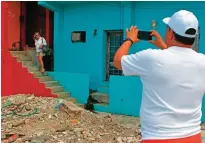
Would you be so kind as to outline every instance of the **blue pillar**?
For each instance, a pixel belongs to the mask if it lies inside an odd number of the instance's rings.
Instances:
[[[121,25],[124,31],[124,39],[126,36],[126,28],[128,28],[133,25],[134,25],[134,22],[132,16],[133,15],[132,12],[133,11],[132,8],[133,2],[121,2],[121,12],[123,13],[121,18],[122,24],[123,25]]]

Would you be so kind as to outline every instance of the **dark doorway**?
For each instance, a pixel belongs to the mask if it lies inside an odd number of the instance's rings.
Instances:
[[[34,46],[34,42],[32,38],[33,34],[38,31],[39,32],[41,33],[41,36],[45,37],[46,23],[46,9],[44,7],[40,6],[39,6],[37,1],[27,1],[26,4],[26,11],[27,15],[26,22],[26,42],[30,47]]]

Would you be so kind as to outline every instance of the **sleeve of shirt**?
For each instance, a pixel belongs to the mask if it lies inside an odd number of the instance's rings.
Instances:
[[[127,55],[123,56],[121,59],[121,63],[123,74],[128,76],[135,75],[142,76],[147,74],[149,70],[148,68],[152,68],[150,67],[149,67],[152,55],[152,51],[154,50],[150,49],[147,49],[149,50],[144,50],[135,54]]]
[[[43,38],[43,45],[46,46],[47,44],[45,38]]]
[[[39,45],[40,45],[36,39],[35,41],[35,45],[37,49],[39,49]]]

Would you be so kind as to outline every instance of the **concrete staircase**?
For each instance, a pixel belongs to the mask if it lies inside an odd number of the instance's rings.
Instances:
[[[97,88],[97,92],[95,92],[91,94],[92,98],[98,101],[99,103],[97,104],[108,105],[109,103],[109,82],[105,81],[104,80],[99,88]]]
[[[63,87],[57,82],[59,81],[55,81],[52,76],[49,76],[47,72],[41,73],[38,68],[38,67],[34,65],[34,62],[33,62],[31,57],[29,56],[28,55],[26,51],[10,51],[11,55],[17,59],[17,62],[21,62],[23,67],[23,68],[27,68],[28,73],[33,74],[31,75],[35,76],[33,77],[38,79],[40,83],[44,83],[46,88],[50,89],[53,94],[57,95],[58,98],[61,98],[66,100],[71,101],[75,103],[76,101],[76,99],[72,97],[71,97],[69,92],[65,92]]]

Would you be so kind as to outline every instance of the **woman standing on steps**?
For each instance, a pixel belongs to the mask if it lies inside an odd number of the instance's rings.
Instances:
[[[45,72],[43,60],[43,56],[45,56],[45,54],[43,52],[42,47],[47,45],[45,38],[41,37],[39,32],[35,32],[34,36],[33,37],[33,38],[35,42],[36,52],[37,54],[36,55],[39,61],[41,67],[40,72]]]

